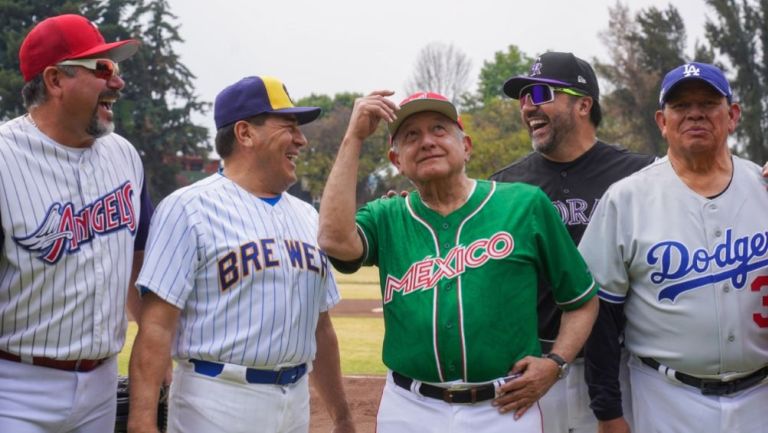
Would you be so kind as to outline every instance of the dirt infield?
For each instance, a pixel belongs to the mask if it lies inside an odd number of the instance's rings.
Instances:
[[[384,377],[344,377],[344,385],[357,428],[357,433],[374,433],[377,410],[384,382]],[[332,431],[333,425],[321,400],[312,388],[310,406],[311,410],[310,433],[328,433]]]
[[[344,386],[354,417],[358,433],[374,433],[376,416],[384,382],[384,377],[367,376],[369,377],[353,376],[343,378]],[[352,299],[350,300],[343,300],[331,310],[331,316],[358,317],[381,317],[381,300],[362,300]],[[330,433],[334,428],[322,401],[314,389],[310,389],[311,395],[310,406],[311,410],[310,433]]]

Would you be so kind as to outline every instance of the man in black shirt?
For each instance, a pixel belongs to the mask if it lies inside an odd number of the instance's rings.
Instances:
[[[599,86],[590,64],[570,53],[546,52],[538,58],[527,75],[513,77],[506,82],[503,89],[505,94],[520,101],[522,121],[528,129],[535,151],[492,175],[491,180],[507,182],[524,182],[538,186],[548,195],[559,212],[574,242],[578,245],[595,207],[606,189],[615,182],[654,162],[655,156],[637,154],[607,144],[596,139],[596,130],[602,117],[599,101]],[[549,433],[594,433],[597,429],[597,418],[606,421],[622,416],[621,396],[617,395],[609,399],[599,399],[597,393],[592,404],[594,416],[589,412],[589,399],[584,378],[584,361],[580,356],[571,365],[571,373],[552,387],[540,401],[544,425],[543,431]],[[560,314],[546,280],[541,281],[539,287],[538,313],[539,317],[539,332],[543,353],[548,354],[560,326]],[[620,356],[617,352],[606,356]]]

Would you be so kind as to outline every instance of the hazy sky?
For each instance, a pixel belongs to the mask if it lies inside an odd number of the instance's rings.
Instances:
[[[594,57],[607,61],[607,53],[597,35],[608,27],[608,7],[614,4],[613,0],[540,0],[526,1],[504,0],[388,0],[384,1],[300,0],[269,1],[249,0],[168,0],[186,43],[176,47],[182,61],[197,77],[195,84],[201,99],[212,102],[218,92],[226,86],[247,75],[273,75],[283,80],[294,100],[315,93],[333,94],[344,91],[367,92],[381,87],[398,91],[394,99],[401,100],[403,86],[411,76],[418,51],[432,41],[451,42],[473,61],[472,80],[476,79],[483,62],[492,59],[495,51],[504,51],[512,43],[531,56],[546,50],[569,51],[589,61]],[[675,4],[685,21],[691,52],[695,38],[703,41],[703,24],[714,13],[700,0],[676,0]],[[669,0],[632,0],[630,8],[632,14],[650,5],[665,9]],[[205,126],[213,128],[213,116],[211,112],[200,122]]]

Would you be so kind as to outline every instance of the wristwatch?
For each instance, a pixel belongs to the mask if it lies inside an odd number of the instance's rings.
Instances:
[[[558,365],[559,371],[558,376],[558,380],[565,378],[568,374],[570,369],[570,365],[560,356],[555,353],[550,352],[542,357],[549,359],[553,361]]]

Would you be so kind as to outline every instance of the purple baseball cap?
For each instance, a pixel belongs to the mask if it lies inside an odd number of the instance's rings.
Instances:
[[[322,112],[321,107],[296,107],[291,99],[284,84],[276,78],[267,76],[252,76],[246,77],[227,87],[217,95],[214,105],[214,117],[217,130],[241,120],[247,119],[262,114],[294,115],[299,124],[305,124],[316,120]]]
[[[711,64],[695,62],[690,62],[673,69],[666,74],[662,82],[659,98],[659,104],[662,109],[670,93],[677,85],[685,81],[698,80],[702,81],[708,84],[723,96],[731,103],[733,94],[729,83],[722,70]]]

